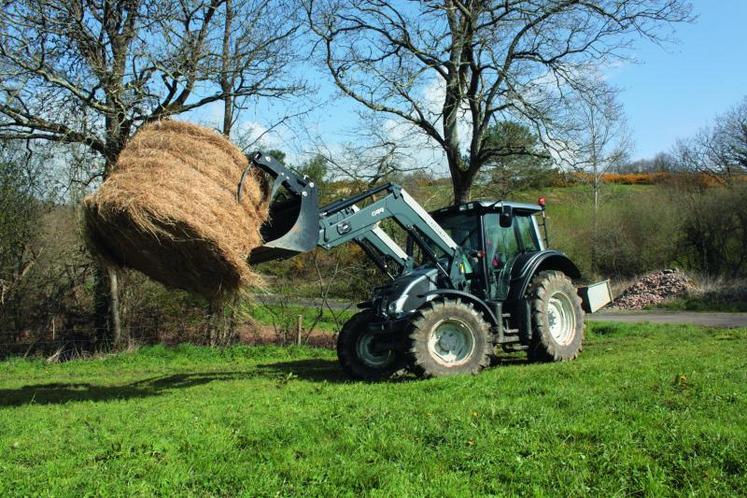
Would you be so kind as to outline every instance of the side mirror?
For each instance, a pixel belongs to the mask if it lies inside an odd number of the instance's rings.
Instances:
[[[502,228],[509,228],[512,226],[513,216],[512,207],[504,205],[499,216],[499,223]]]

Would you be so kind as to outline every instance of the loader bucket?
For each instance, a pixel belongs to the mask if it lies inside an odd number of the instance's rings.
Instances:
[[[318,195],[314,182],[305,177],[301,178],[270,156],[255,152],[249,167],[257,167],[270,177],[271,188],[267,195],[272,199],[267,220],[260,229],[263,245],[253,249],[249,257],[249,264],[255,264],[263,262],[288,258],[312,250],[317,244],[319,236],[319,216]],[[245,171],[241,181],[237,195],[241,192]]]

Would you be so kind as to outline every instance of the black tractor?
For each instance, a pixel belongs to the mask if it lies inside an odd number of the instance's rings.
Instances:
[[[573,282],[582,278],[578,268],[564,253],[546,248],[547,234],[543,200],[535,204],[500,201],[478,201],[427,212],[400,186],[389,183],[320,208],[313,180],[300,177],[270,157],[257,153],[251,163],[272,178],[270,220],[261,230],[265,244],[254,251],[248,260],[253,264],[288,257],[320,247],[327,249],[349,242],[357,243],[390,280],[386,285],[374,289],[369,300],[358,305],[360,311],[344,325],[338,337],[337,350],[342,368],[354,379],[379,380],[406,369],[425,377],[467,373],[475,374],[490,364],[498,346],[507,352],[525,351],[533,361],[559,361],[575,359],[582,349],[584,336],[584,310],[591,312],[610,301],[607,282],[578,289]],[[402,249],[383,229],[380,222],[391,219],[407,233],[406,249]],[[545,229],[543,237],[537,218]]]

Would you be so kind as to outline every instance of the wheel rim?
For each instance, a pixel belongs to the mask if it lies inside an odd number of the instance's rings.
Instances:
[[[366,365],[373,368],[381,368],[390,364],[393,358],[393,354],[392,351],[377,352],[373,350],[372,343],[374,338],[372,334],[368,333],[361,336],[357,342],[356,347],[356,352],[359,359]]]
[[[442,321],[437,324],[429,338],[428,345],[429,352],[434,359],[440,363],[447,366],[454,366],[463,364],[471,357],[475,347],[475,340],[474,335],[467,324],[459,320],[451,319]]]
[[[571,343],[575,334],[576,320],[573,304],[569,296],[561,290],[552,294],[548,303],[547,314],[548,325],[551,336],[558,344],[567,345]]]

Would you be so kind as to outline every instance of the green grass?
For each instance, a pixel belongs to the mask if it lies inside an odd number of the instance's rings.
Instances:
[[[249,307],[248,313],[261,324],[270,326],[274,325],[279,327],[286,326],[294,328],[299,315],[303,315],[303,322],[306,327],[309,327],[316,322],[315,330],[330,332],[339,332],[341,325],[351,317],[358,310],[355,308],[333,312],[328,309],[323,309],[321,317],[317,320],[319,313],[319,308],[300,306],[282,306],[274,304],[270,304],[264,305],[252,303]]]
[[[148,347],[137,352],[51,366],[36,360],[16,360],[0,363],[0,496],[162,495],[229,496],[464,496],[507,495],[600,496],[651,495],[745,496],[747,485],[747,330],[709,330],[680,326],[593,324],[584,354],[574,363],[530,365],[514,357],[478,376],[370,384],[345,381],[330,350],[233,347],[223,350],[194,347]]]

